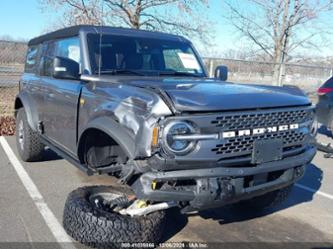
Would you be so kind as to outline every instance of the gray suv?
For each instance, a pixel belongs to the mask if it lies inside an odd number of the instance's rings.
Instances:
[[[231,204],[258,210],[270,207],[287,198],[293,184],[304,175],[305,169],[315,155],[314,138],[317,129],[314,120],[314,109],[309,100],[300,89],[288,86],[281,87],[227,83],[227,68],[223,66],[216,67],[215,78],[209,78],[202,61],[190,41],[180,36],[161,33],[109,27],[75,26],[37,37],[29,42],[25,70],[20,82],[20,91],[15,102],[17,122],[17,142],[19,154],[24,161],[42,160],[45,145],[88,174],[107,174],[119,178],[118,186],[91,186],[78,189],[69,194],[64,210],[63,226],[74,239],[91,246],[116,246],[121,242],[158,242],[161,238],[165,221],[165,210],[177,206],[184,213]]]

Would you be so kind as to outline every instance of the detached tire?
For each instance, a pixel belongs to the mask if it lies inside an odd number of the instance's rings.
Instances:
[[[42,158],[42,156],[45,146],[42,142],[37,132],[32,130],[27,120],[26,112],[25,112],[24,108],[20,108],[17,114],[16,121],[16,141],[18,152],[22,160],[26,162],[40,161]]]
[[[110,211],[108,212],[98,207],[89,199],[98,192],[124,195],[128,195],[124,188],[120,188],[105,186],[89,186],[77,189],[70,193],[65,204],[63,218],[63,226],[67,233],[75,240],[91,247],[104,248],[120,248],[122,243],[136,243],[140,242],[157,243],[161,240],[165,223],[165,211],[159,211],[143,216],[133,218],[129,216]]]
[[[284,188],[270,192],[261,196],[256,197],[248,200],[242,201],[238,203],[235,204],[236,208],[243,210],[261,211],[270,209],[283,202],[287,199],[293,187],[293,184]]]

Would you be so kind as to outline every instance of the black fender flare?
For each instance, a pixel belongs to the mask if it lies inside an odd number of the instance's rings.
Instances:
[[[16,96],[15,103],[15,115],[16,117],[16,113],[19,108],[23,107],[25,110],[27,116],[27,120],[31,128],[35,131],[37,131],[38,123],[38,114],[34,100],[26,93],[25,92],[21,92]]]
[[[131,159],[135,159],[135,140],[134,135],[132,136],[125,130],[123,126],[122,126],[113,119],[109,117],[99,117],[94,119],[87,123],[81,131],[78,137],[77,155],[79,156],[80,154],[81,145],[82,139],[86,131],[90,129],[96,129],[101,131],[105,133],[113,139],[122,149],[127,156]]]

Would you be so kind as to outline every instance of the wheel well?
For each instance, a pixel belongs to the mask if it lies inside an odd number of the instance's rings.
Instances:
[[[15,103],[15,117],[17,114],[17,112],[19,109],[24,107],[22,102],[20,98],[16,98]]]
[[[118,163],[125,163],[128,159],[126,154],[115,140],[106,133],[98,129],[90,128],[83,133],[80,140],[78,149],[78,153],[79,159],[81,163],[86,164],[90,167],[94,168],[103,167]]]

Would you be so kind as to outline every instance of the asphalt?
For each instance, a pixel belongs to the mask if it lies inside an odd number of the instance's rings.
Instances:
[[[167,228],[164,234],[163,242],[182,242],[186,241],[207,242],[326,242],[333,243],[333,199],[328,197],[333,195],[333,159],[325,159],[322,152],[318,152],[313,162],[308,168],[305,177],[298,183],[315,191],[311,192],[298,187],[294,187],[289,199],[283,204],[268,212],[259,214],[250,210],[242,211],[229,207],[225,207],[197,213],[187,216],[181,215],[176,209],[169,210]],[[55,238],[22,183],[4,151],[0,145],[0,243],[5,242],[56,242]],[[54,214],[57,220],[61,223],[63,207],[68,193],[81,186],[101,184],[114,184],[116,180],[108,176],[87,176],[69,163],[59,157],[51,151],[45,151],[45,161],[34,163],[21,163],[40,192],[48,206]],[[13,151],[17,154],[15,141],[14,137],[5,137]],[[329,134],[320,134],[318,139],[323,142],[333,141]],[[328,194],[327,196],[318,193]]]

